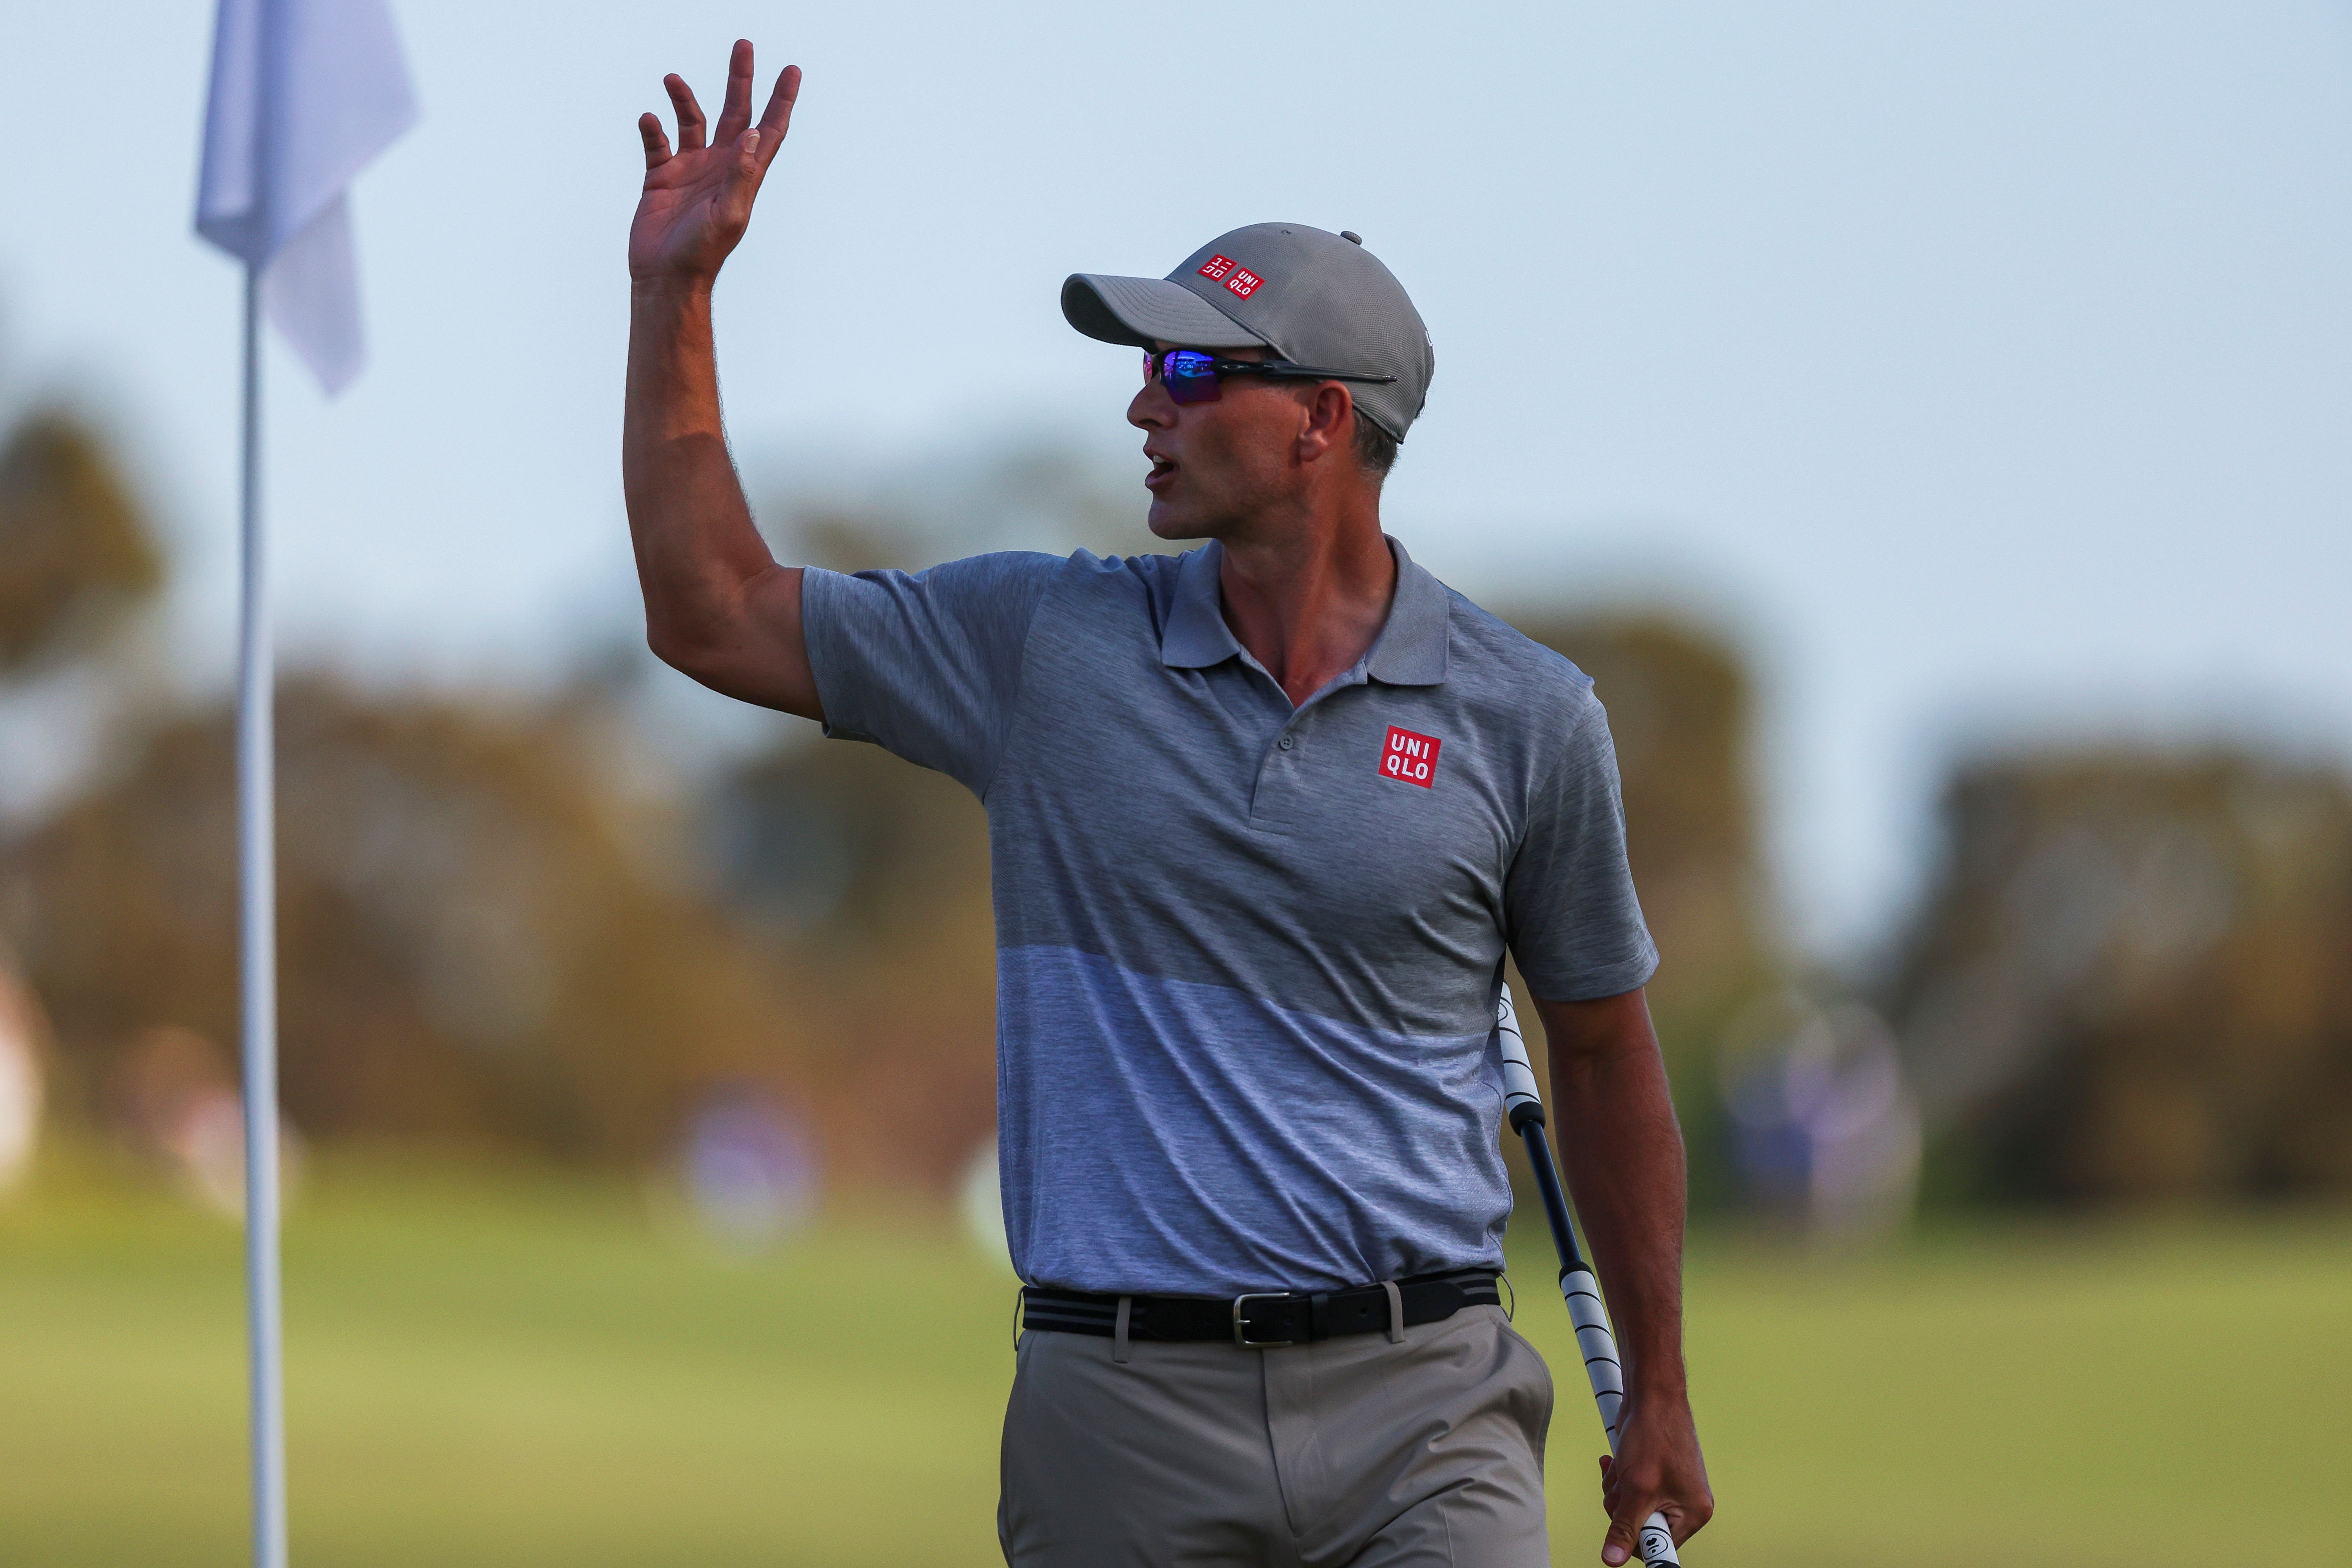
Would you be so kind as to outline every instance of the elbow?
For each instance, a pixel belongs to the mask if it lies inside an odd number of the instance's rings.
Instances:
[[[655,619],[648,619],[646,638],[648,649],[662,663],[695,679],[708,683],[708,673],[712,668],[712,650],[708,641],[683,635],[676,628]]]
[[[750,652],[742,645],[710,637],[684,634],[656,622],[648,624],[646,645],[658,660],[700,685],[721,695],[820,718],[812,702],[801,705],[777,697],[770,682],[761,679]]]

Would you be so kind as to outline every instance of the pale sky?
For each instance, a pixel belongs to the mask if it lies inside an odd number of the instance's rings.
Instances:
[[[1057,284],[1072,269],[1160,274],[1224,228],[1275,218],[1359,231],[1412,291],[1433,333],[1439,374],[1388,493],[1389,527],[1444,579],[1494,604],[1659,596],[1722,620],[1765,680],[1760,746],[1780,888],[1804,939],[1832,952],[1882,941],[1924,867],[1942,770],[1961,748],[2051,736],[2238,734],[2352,759],[2352,6],[2330,4],[1701,5],[1644,0],[1559,6],[946,5],[492,5],[394,0],[424,104],[424,122],[361,180],[353,201],[374,362],[353,391],[326,405],[281,351],[269,361],[270,492],[287,649],[397,679],[541,681],[635,626],[616,470],[627,223],[640,169],[633,120],[677,68],[715,101],[729,41],[754,37],[764,84],[789,59],[808,71],[798,121],[719,298],[730,426],[748,466],[789,479],[795,453],[873,469],[1042,433],[1134,470],[1133,354],[1078,338],[1058,318]],[[191,669],[224,672],[233,608],[237,275],[189,232],[211,7],[184,4],[14,7],[0,26],[0,85],[20,140],[0,174],[0,403],[70,395],[120,435],[179,552],[173,625]]]

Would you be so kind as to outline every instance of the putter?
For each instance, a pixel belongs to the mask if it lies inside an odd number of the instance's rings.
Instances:
[[[1565,1194],[1547,1141],[1544,1107],[1507,987],[1501,994],[1496,1028],[1501,1047],[1507,1114],[1511,1129],[1521,1136],[1540,1193],[1560,1264],[1559,1280],[1612,1455],[1617,1451],[1624,1390],[1622,1372],[1596,1276],[1580,1250]],[[1649,1568],[1680,1563],[1664,1513],[1653,1511],[1638,1533],[1635,1555]]]

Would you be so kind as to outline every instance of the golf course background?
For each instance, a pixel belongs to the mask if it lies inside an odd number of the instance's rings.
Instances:
[[[1412,83],[1410,135],[1370,157],[1179,159],[1131,179],[1137,60],[1230,75],[1229,16],[1094,7],[1078,27],[938,5],[796,13],[760,50],[811,66],[812,114],[722,307],[731,450],[778,559],[844,571],[920,567],[992,550],[1153,552],[1129,426],[1135,360],[1070,333],[1051,305],[1066,266],[1159,267],[1216,224],[1279,213],[1363,231],[1420,299],[1449,367],[1382,506],[1416,560],[1592,677],[1616,754],[1633,876],[1664,963],[1647,988],[1689,1156],[1693,1386],[1722,1509],[1692,1565],[2352,1563],[2352,643],[2340,629],[2352,498],[2348,18],[2343,7],[1525,7],[1469,28],[1418,6],[1258,7],[1252,62],[1307,68],[1269,133],[1360,116],[1363,83]],[[994,906],[982,805],[953,780],[702,689],[647,648],[614,461],[626,337],[618,247],[660,71],[703,77],[758,15],[713,5],[531,10],[402,0],[427,119],[366,184],[363,272],[378,369],[332,409],[271,358],[263,493],[283,610],[276,699],[277,1106],[299,1180],[285,1264],[295,1565],[988,1564],[1014,1287],[997,1258]],[[236,721],[235,274],[184,230],[211,6],[29,7],[1,54],[25,124],[76,126],[16,161],[0,252],[0,1568],[247,1562]],[[1520,1197],[1518,1321],[1563,1371],[1552,1470],[1559,1562],[1598,1559],[1591,1420],[1517,1145],[1497,1128]],[[558,81],[527,180],[490,178],[461,102],[499,103]],[[944,247],[974,259],[947,359],[928,299]]]
[[[305,1568],[643,1564],[943,1565],[994,1563],[995,1434],[1012,1370],[1013,1280],[941,1219],[921,1212],[833,1215],[764,1258],[731,1260],[664,1227],[638,1187],[507,1166],[340,1153],[317,1163],[286,1237],[293,1552]],[[1877,1248],[1829,1255],[1702,1231],[1692,1244],[1688,1311],[1695,1391],[1721,1510],[1688,1561],[1726,1565],[2205,1565],[2235,1558],[2326,1565],[2352,1560],[2352,1213],[2309,1212],[2129,1222],[1977,1220],[1929,1226]],[[56,1150],[0,1216],[0,1563],[229,1565],[246,1561],[243,1354],[236,1230],[122,1174],[105,1154]],[[1556,1561],[1597,1562],[1596,1434],[1536,1234],[1517,1235],[1518,1325],[1564,1374],[1550,1456]]]

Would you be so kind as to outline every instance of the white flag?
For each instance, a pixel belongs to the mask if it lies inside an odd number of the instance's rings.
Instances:
[[[219,0],[195,226],[202,237],[260,270],[265,310],[331,395],[343,389],[362,369],[365,354],[345,190],[358,172],[415,122],[417,107],[386,0]]]

